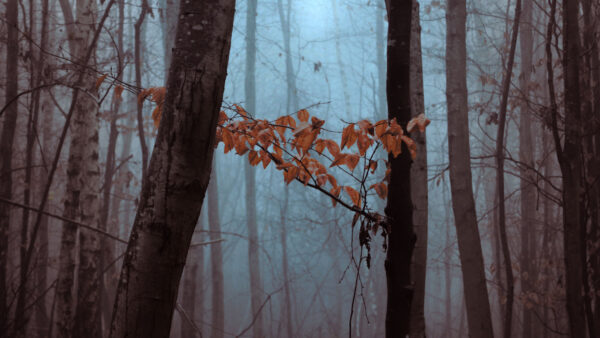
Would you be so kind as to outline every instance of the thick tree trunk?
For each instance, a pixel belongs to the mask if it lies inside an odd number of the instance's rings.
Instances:
[[[470,159],[468,103],[466,72],[466,0],[448,0],[446,19],[447,24],[446,47],[446,93],[448,109],[449,164],[452,199],[462,273],[469,330],[470,337],[492,337],[493,333],[490,309],[484,268],[484,264],[473,195]]]
[[[200,211],[209,180],[215,142],[215,131],[222,99],[231,40],[235,4],[235,0],[212,0],[203,2],[191,1],[181,1],[180,15],[161,122],[147,175],[144,179],[140,202],[124,261],[118,288],[110,333],[110,337],[166,337],[169,333],[180,279],[192,236]]]
[[[18,56],[19,52],[18,33],[18,0],[7,0],[5,13],[7,30],[7,45],[6,62],[6,71],[5,102],[8,103],[14,100],[7,108],[4,113],[3,120],[2,133],[0,143],[0,182],[0,197],[8,200],[12,200],[12,168],[13,146],[18,109],[18,103],[16,98],[18,91]],[[0,203],[0,332],[7,329],[9,314],[7,294],[7,263],[8,235],[10,223],[10,206],[4,203]]]
[[[424,309],[427,262],[428,210],[427,154],[425,133],[418,132],[412,135],[414,140],[417,144],[418,150],[417,155],[411,168],[411,189],[413,205],[413,222],[417,240],[415,244],[411,273],[414,284],[414,294],[411,307],[410,337],[426,337],[426,331],[425,314]],[[419,4],[417,0],[413,0],[411,29],[410,82],[412,116],[425,113],[421,45],[421,31],[419,9]]]
[[[522,299],[527,302],[528,293],[532,290],[533,267],[530,263],[535,254],[535,242],[534,231],[536,202],[535,197],[535,175],[532,170],[534,166],[534,148],[531,127],[532,123],[530,105],[530,85],[532,70],[533,42],[533,18],[532,14],[533,6],[533,0],[523,0],[522,17],[522,26],[520,32],[521,67],[520,84],[520,89],[523,94],[523,98],[520,108],[519,141],[520,180],[521,198],[520,202],[521,218],[521,234],[520,277]],[[527,304],[523,304],[522,337],[532,337],[532,311]]]
[[[211,323],[211,338],[220,338],[224,337],[224,281],[223,270],[222,247],[220,242],[210,245],[211,265],[212,291],[211,296],[211,312],[212,316]],[[217,161],[214,161],[211,180],[208,189],[208,211],[210,242],[221,238],[221,231],[219,215],[218,186],[217,165]]]
[[[585,244],[582,240],[581,211],[581,200],[582,196],[581,181],[582,168],[581,147],[581,130],[582,126],[581,113],[579,73],[580,51],[580,41],[578,17],[579,11],[577,1],[563,1],[563,41],[564,51],[563,55],[564,77],[564,102],[565,106],[564,143],[563,149],[559,150],[561,140],[555,140],[563,181],[563,190],[562,197],[563,205],[564,249],[567,313],[568,313],[570,334],[573,337],[585,337],[586,328],[585,314],[583,310],[583,273],[582,258],[585,248]]]
[[[248,253],[250,281],[251,309],[254,322],[252,329],[255,338],[263,337],[264,334],[262,314],[260,310],[263,299],[262,292],[262,285],[260,269],[260,264],[258,236],[258,228],[256,216],[256,195],[255,168],[246,160],[244,165],[245,179],[245,189],[246,217],[248,232]],[[246,25],[246,58],[245,81],[245,108],[252,114],[256,114],[256,99],[255,76],[256,52],[256,30],[257,0],[250,0],[247,2]]]
[[[388,244],[385,265],[388,292],[386,320],[386,337],[402,337],[409,334],[411,303],[413,296],[413,289],[411,278],[411,260],[416,237],[413,231],[413,208],[411,200],[411,184],[410,175],[412,160],[409,152],[404,143],[402,153],[395,158],[391,154],[388,160],[390,164],[391,170],[385,214],[388,218]],[[389,22],[388,29],[387,84],[388,118],[397,120],[404,129],[411,117],[410,60],[412,9],[412,0],[392,0],[387,3],[387,10]]]

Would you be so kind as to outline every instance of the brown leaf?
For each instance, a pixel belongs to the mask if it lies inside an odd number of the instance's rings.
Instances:
[[[354,206],[360,206],[360,194],[356,190],[349,186],[344,186],[344,189],[351,199]]]
[[[108,74],[104,74],[97,78],[95,85],[95,89],[98,90],[103,82],[107,78]]]
[[[298,120],[302,122],[308,122],[309,116],[309,114],[307,110],[303,109],[297,112]]]

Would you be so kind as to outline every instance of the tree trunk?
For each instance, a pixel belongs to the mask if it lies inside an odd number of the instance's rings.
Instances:
[[[532,70],[533,42],[533,18],[532,14],[533,6],[532,0],[523,0],[522,11],[522,26],[520,32],[521,67],[520,84],[520,90],[524,94],[520,108],[519,141],[520,181],[521,197],[520,201],[521,217],[521,253],[520,257],[521,289],[522,298],[527,302],[528,293],[532,290],[533,267],[530,263],[535,254],[535,239],[533,235],[536,208],[535,201],[535,175],[532,170],[534,166],[534,148],[531,127],[531,111],[529,107],[530,93],[530,85]],[[522,308],[523,312],[522,337],[532,337],[532,311],[525,303]]]
[[[375,12],[376,16],[376,51],[377,73],[378,74],[377,81],[377,111],[376,118],[377,120],[386,119],[388,115],[387,112],[386,85],[386,69],[385,52],[387,43],[384,28],[384,18],[386,14],[384,10],[385,5],[384,0],[378,0]]]
[[[496,188],[498,196],[498,226],[504,261],[506,284],[506,303],[504,316],[503,335],[506,338],[510,338],[512,333],[512,319],[514,295],[514,279],[512,267],[512,261],[509,249],[506,225],[504,170],[504,139],[508,99],[516,49],[521,11],[521,0],[516,0],[512,34],[507,64],[504,73],[505,73],[502,85],[502,93],[498,116],[498,126],[496,142]]]
[[[260,309],[262,302],[262,286],[260,270],[260,264],[258,236],[258,228],[256,216],[256,197],[255,168],[246,160],[244,165],[245,179],[245,184],[246,218],[248,230],[248,255],[249,265],[252,318],[256,318],[252,327],[254,337],[257,338],[263,337],[263,321]],[[246,58],[245,81],[245,98],[246,110],[252,114],[256,114],[256,100],[255,75],[256,53],[256,30],[257,0],[250,0],[247,2],[246,25]]]
[[[143,49],[142,34],[143,24],[146,16],[149,10],[149,6],[146,0],[142,0],[142,8],[139,16],[134,26],[135,31],[134,50],[135,76],[135,81],[137,88],[142,88],[142,47]],[[148,161],[148,147],[146,143],[144,128],[143,107],[143,101],[138,99],[137,104],[137,115],[138,133],[140,142],[140,146],[142,154],[142,176],[145,180]]]
[[[414,210],[413,215],[413,223],[417,239],[415,246],[411,272],[414,284],[414,293],[411,308],[410,337],[426,337],[426,328],[424,308],[427,264],[428,208],[427,156],[426,139],[426,133],[418,132],[412,135],[418,147],[417,156],[411,169],[411,191]],[[412,117],[425,113],[424,102],[423,77],[421,47],[421,31],[419,9],[419,4],[417,0],[413,0],[411,30],[410,81]]]
[[[200,211],[209,180],[215,142],[215,131],[222,99],[228,60],[235,5],[235,0],[211,0],[202,2],[192,1],[181,1],[179,21],[161,121],[147,175],[144,179],[138,210],[125,256],[114,308],[110,337],[134,336],[139,337],[166,337],[169,333],[180,279],[192,236]]]
[[[281,227],[280,232],[280,237],[282,252],[282,270],[283,278],[284,298],[282,308],[282,315],[281,319],[284,324],[286,331],[288,337],[293,337],[292,306],[288,260],[286,214],[287,216],[289,197],[289,185],[284,186],[284,200],[283,205],[280,210]],[[284,12],[283,0],[278,0],[278,9],[283,37],[285,58],[286,70],[287,93],[286,98],[286,109],[285,114],[295,112],[299,109],[298,104],[298,99],[296,91],[296,79],[293,67],[291,55],[290,36],[290,20],[292,0],[287,0],[287,11]]]
[[[203,247],[199,246],[191,249],[188,255],[187,263],[183,272],[184,279],[183,283],[182,306],[189,320],[194,321],[196,313],[196,305],[197,291],[201,291],[202,286],[201,283],[202,278],[197,278],[199,269],[199,259],[203,259],[202,254]],[[196,331],[193,325],[186,319],[182,318],[181,323],[181,333],[182,337],[189,338],[187,337],[193,338],[197,337]],[[199,221],[199,228],[202,229],[202,225]],[[199,271],[202,275],[202,270]]]
[[[561,151],[560,140],[555,138],[558,159],[561,169],[563,181],[563,191],[562,196],[563,206],[564,252],[566,283],[566,299],[570,333],[571,337],[585,337],[586,325],[582,294],[583,278],[582,256],[585,249],[581,234],[582,230],[581,221],[581,205],[580,201],[582,196],[581,181],[582,162],[581,153],[581,129],[582,124],[581,115],[579,78],[580,42],[578,17],[579,11],[577,1],[563,1],[563,41],[564,51],[563,56],[564,78],[564,102],[565,106],[564,145]],[[557,127],[554,132],[558,133]]]
[[[449,165],[452,199],[461,267],[463,275],[463,288],[465,295],[469,333],[470,337],[493,337],[493,333],[483,259],[472,188],[472,181],[470,159],[468,103],[466,72],[466,0],[448,0],[446,19],[447,24],[446,47],[446,92],[448,111]]]
[[[388,218],[388,244],[385,265],[388,292],[386,320],[386,337],[402,337],[409,334],[411,302],[413,297],[413,287],[411,283],[411,261],[416,238],[413,229],[413,208],[411,200],[411,184],[410,175],[412,159],[406,146],[403,142],[402,153],[395,158],[391,154],[388,159],[391,170],[385,214]],[[387,3],[387,10],[389,22],[388,29],[387,84],[388,118],[395,119],[404,129],[411,117],[410,64],[410,51],[412,12],[412,0],[392,0]]]
[[[11,47],[6,49],[6,71],[5,102],[8,103],[14,100],[7,108],[4,113],[1,139],[0,144],[0,185],[0,197],[8,200],[12,200],[12,168],[13,146],[18,110],[18,101],[16,98],[18,91],[18,56],[19,52],[18,33],[18,0],[7,0],[5,13],[7,30],[7,46]],[[10,206],[4,203],[0,203],[0,331],[4,331],[7,329],[9,313],[7,294],[7,261],[8,237],[10,222]]]
[[[122,100],[122,97],[117,97],[113,94],[109,121],[110,127],[103,181],[102,200],[102,207],[100,211],[100,229],[116,235],[118,234],[109,230],[109,217],[110,213],[118,212],[118,210],[111,210],[111,198],[116,166],[116,150],[118,134],[117,122]],[[114,267],[109,267],[107,272],[103,271],[112,263],[115,258],[115,247],[113,241],[102,237],[101,243],[102,253],[100,259],[99,269],[101,287],[102,315],[102,323],[108,323],[110,319],[110,311],[112,308],[112,301],[114,298],[114,290],[115,280],[113,271]],[[125,17],[124,8],[124,0],[119,0],[118,4],[119,10],[117,38],[117,44],[119,52],[118,56],[117,81],[121,82],[123,78],[124,64],[124,21]]]
[[[224,281],[223,270],[222,247],[220,242],[210,245],[212,286],[211,299],[212,319],[211,338],[220,338],[224,337]],[[213,165],[212,176],[208,189],[208,211],[210,242],[221,238],[221,230],[219,216],[218,186],[217,165],[216,159]]]
[[[79,266],[75,316],[73,316],[73,292],[75,272],[75,246],[77,231],[77,225],[66,222],[63,227],[59,260],[56,303],[56,329],[53,333],[62,337],[76,336],[99,337],[101,333],[99,317],[99,302],[98,267],[100,250],[98,234],[84,229],[79,232],[80,261]],[[97,117],[98,107],[95,99],[89,95],[81,95],[75,104],[69,157],[67,167],[67,188],[63,216],[87,224],[98,225],[99,204],[98,193],[100,186],[100,171],[98,161],[98,122]],[[91,0],[78,4],[74,21],[69,2],[61,0],[61,5],[68,29],[69,46],[72,54],[78,58],[84,58],[94,35],[95,22],[94,15],[97,9],[95,0]],[[85,75],[84,80],[88,93],[95,96],[97,91],[94,85],[96,79],[90,75]]]

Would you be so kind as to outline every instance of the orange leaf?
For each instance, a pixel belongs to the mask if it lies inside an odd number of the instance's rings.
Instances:
[[[342,186],[334,186],[330,191],[330,193],[336,198],[332,198],[332,203],[334,208],[335,207],[337,203],[337,200],[335,199],[339,198],[339,195],[341,191]]]
[[[326,146],[329,152],[332,156],[337,157],[340,152],[340,148],[336,142],[332,140],[324,140]]]
[[[318,175],[316,178],[316,179],[318,186],[322,186],[326,184],[328,179],[327,175]]]
[[[240,106],[236,104],[234,104],[236,111],[236,112],[244,118],[244,120],[247,120],[248,114],[243,107]]]
[[[369,166],[368,166],[371,171],[371,173],[374,173],[376,171],[378,163],[376,162],[378,161],[373,161],[371,160],[369,164]]]
[[[369,189],[374,189],[379,197],[382,199],[386,199],[387,197],[387,186],[384,182],[380,182],[380,183],[373,184]]]
[[[335,177],[329,174],[327,174],[327,178],[330,183],[332,186],[333,187],[338,187],[337,181],[336,181]]]
[[[224,147],[224,153],[228,153],[234,146],[234,142],[232,134],[227,128],[222,128],[222,132]]]
[[[237,154],[240,155],[240,156],[245,154],[249,149],[246,144],[246,137],[233,137],[234,142],[234,146]],[[250,161],[251,163],[253,162],[251,161]]]
[[[320,156],[324,150],[325,146],[325,142],[323,139],[319,139],[315,142],[314,147],[314,149]]]
[[[382,121],[378,121],[375,126],[375,133],[378,138],[381,138],[382,136],[386,131],[388,127],[388,124],[386,120],[380,120]]]
[[[218,124],[221,125],[230,119],[224,111],[220,111],[219,116]]]
[[[342,165],[346,163],[346,160],[347,154],[339,153],[338,154],[334,159],[334,160],[330,165],[329,167],[332,167]]]
[[[122,93],[124,89],[121,85],[116,85],[114,89],[114,99],[116,100],[120,100]]]
[[[351,147],[357,139],[357,135],[354,129],[354,124],[350,124],[343,130],[341,144],[341,149],[344,149],[344,147]]]
[[[373,126],[371,122],[365,119],[366,120],[362,120],[357,123],[360,129],[364,132],[373,135]]]
[[[315,117],[313,117],[311,118],[312,126],[315,130],[316,129],[320,128],[325,122],[324,120],[321,120]]]
[[[394,138],[394,147],[391,151],[395,159],[402,151],[402,142],[400,138],[403,136],[397,136],[395,137]]]
[[[153,111],[151,116],[153,120],[155,129],[156,128],[158,128],[160,122],[162,111],[162,105],[157,105]]]
[[[248,156],[249,163],[253,166],[255,166],[259,163],[261,162],[260,156],[259,155],[257,151],[251,150]]]
[[[108,74],[103,74],[103,75],[99,77],[96,81],[95,85],[95,89],[98,90],[103,82],[107,78]]]
[[[411,119],[407,125],[407,132],[412,133],[416,126],[420,132],[424,132],[426,127],[430,124],[431,121],[425,117],[426,116],[422,113],[417,116]]]
[[[364,156],[367,150],[371,145],[373,141],[365,134],[359,134],[358,137],[357,145],[361,156]]]
[[[357,165],[359,163],[360,159],[359,155],[355,154],[349,154],[346,156],[345,163],[351,171],[353,171]]]
[[[416,158],[417,154],[417,146],[415,142],[410,138],[406,136],[403,135],[401,138],[406,144],[409,151],[413,160]]]
[[[266,169],[266,168],[269,164],[271,162],[271,158],[268,153],[263,150],[260,150],[261,160],[262,160],[263,168]]]
[[[308,122],[309,116],[309,114],[307,110],[303,109],[299,111],[298,110],[297,114],[299,121],[304,122]]]
[[[360,206],[360,196],[358,192],[356,190],[349,186],[344,186],[344,189],[351,199],[354,206]]]

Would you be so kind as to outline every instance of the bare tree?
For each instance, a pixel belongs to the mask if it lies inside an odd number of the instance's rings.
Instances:
[[[414,293],[411,308],[410,337],[426,337],[425,312],[424,308],[427,264],[428,213],[427,148],[425,132],[419,132],[412,135],[418,146],[418,152],[411,169],[411,189],[413,205],[413,225],[417,237],[413,257],[411,274],[414,282]],[[413,0],[411,31],[410,77],[411,105],[412,117],[425,113],[424,100],[423,77],[421,46],[421,31],[418,1]]]
[[[7,46],[12,46],[6,49],[6,76],[5,99],[7,107],[3,121],[1,138],[0,143],[0,180],[3,182],[0,185],[0,197],[8,200],[12,200],[12,170],[13,146],[18,110],[17,94],[18,92],[18,56],[19,52],[18,33],[18,0],[8,0],[6,3],[6,10],[5,14],[7,26],[6,34]],[[9,320],[9,305],[7,283],[8,277],[7,270],[8,235],[10,223],[10,206],[6,204],[0,204],[0,331],[6,330]]]
[[[413,291],[411,276],[411,260],[416,237],[413,231],[413,208],[411,198],[411,184],[410,175],[412,159],[406,145],[402,144],[403,152],[396,157],[389,155],[389,160],[391,171],[385,213],[388,219],[387,255],[385,262],[386,276],[388,291],[386,321],[386,337],[400,337],[409,334],[411,304],[413,296]],[[410,53],[412,28],[411,24],[413,15],[412,8],[412,0],[393,0],[387,2],[387,12],[389,21],[388,30],[387,81],[388,118],[396,120],[404,129],[411,118],[410,64],[411,62]]]
[[[468,105],[468,97],[466,77],[466,0],[448,0],[446,16],[446,93],[448,112],[448,129],[449,165],[452,200],[459,252],[463,277],[463,288],[465,295],[469,333],[470,337],[492,337],[493,333],[482,251],[473,196],[470,157]]]

